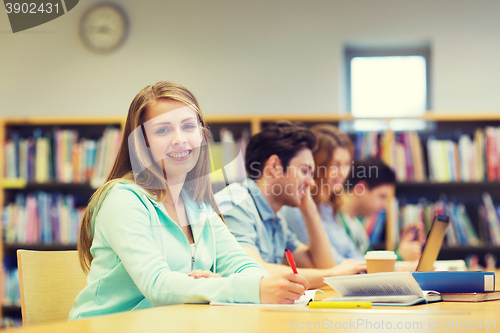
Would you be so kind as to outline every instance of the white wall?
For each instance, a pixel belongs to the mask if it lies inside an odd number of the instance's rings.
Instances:
[[[98,1],[82,0],[73,10],[56,20],[20,33],[12,34],[5,11],[0,13],[0,116],[81,115],[125,115],[133,96],[144,86],[159,80],[172,80],[184,84],[194,92],[206,114],[295,113],[327,113],[343,111],[342,51],[344,43],[389,44],[431,42],[433,67],[432,79],[433,109],[437,112],[494,112],[500,110],[500,0],[313,0],[191,1],[114,0],[128,12],[131,25],[129,38],[121,49],[110,55],[98,55],[86,50],[78,37],[79,19],[90,6]]]

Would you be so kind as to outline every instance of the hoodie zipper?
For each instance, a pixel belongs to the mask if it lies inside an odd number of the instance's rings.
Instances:
[[[193,253],[191,255],[191,245],[189,242],[189,240],[182,230],[179,225],[172,220],[166,211],[165,207],[162,204],[161,206],[165,209],[165,213],[166,215],[179,230],[180,230],[184,237],[188,245],[188,250],[191,257],[191,264],[190,262],[191,268],[191,272],[194,268],[195,262],[195,256],[197,248],[195,246],[195,249]],[[202,233],[205,226],[203,224]],[[194,237],[194,233],[193,236],[193,241],[195,241]],[[195,244],[195,243],[196,242],[192,243]]]

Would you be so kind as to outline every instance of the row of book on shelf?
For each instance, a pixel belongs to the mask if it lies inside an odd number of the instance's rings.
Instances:
[[[2,221],[4,233],[4,240],[5,244],[62,244],[64,245],[77,244],[78,238],[79,226],[83,215],[84,207],[75,207],[75,195],[65,195],[58,193],[53,194],[42,191],[37,191],[34,193],[17,193],[14,202],[5,204],[2,215]]]
[[[78,228],[83,208],[75,208],[75,199],[73,195],[52,194],[38,191],[30,194],[17,193],[14,202],[5,205],[2,218],[6,243],[46,243],[75,244],[77,240]],[[403,226],[418,220],[425,221],[428,229],[435,213],[450,215],[451,222],[446,241],[451,246],[461,245],[476,246],[481,245],[481,238],[495,245],[500,245],[500,207],[494,206],[489,194],[485,193],[483,197],[483,203],[479,208],[479,214],[483,227],[483,237],[479,237],[472,224],[464,204],[442,201],[431,203],[423,201],[415,205],[400,205],[396,199],[388,208],[392,211],[392,221],[386,221],[394,225],[393,230],[400,230]],[[214,173],[213,181],[230,182],[244,180],[243,154],[250,135],[245,132],[237,142],[230,131],[223,128],[220,134],[222,143],[212,144],[211,151],[214,170],[224,169],[226,175]],[[366,221],[366,229],[372,244],[380,244],[383,240],[386,217],[385,212]],[[384,154],[384,144],[378,146],[374,145],[377,141],[375,131],[359,135],[366,150],[360,150],[360,154]],[[413,132],[398,133],[401,144],[411,153],[407,156],[416,156],[422,150],[412,148],[418,147],[419,141],[417,134]],[[120,134],[113,128],[108,128],[101,139],[102,145],[107,146],[102,151],[114,151]],[[70,138],[71,142],[76,142],[76,132],[68,130],[58,132],[55,137]],[[423,168],[414,168],[407,174],[423,176]],[[393,233],[393,242],[398,243],[398,233]],[[476,133],[475,141],[479,141],[481,135]],[[13,177],[22,174],[6,174]],[[75,158],[74,162],[85,160]],[[68,142],[62,146],[69,147]],[[115,143],[109,146],[104,143]],[[495,129],[491,128],[496,133],[500,133]],[[18,145],[23,140],[17,140]],[[486,133],[491,132],[488,127]],[[388,139],[383,136],[382,141]],[[23,168],[18,168],[17,173]]]
[[[107,127],[100,139],[96,140],[83,137],[79,138],[78,130],[55,128],[51,131],[44,132],[39,128],[35,128],[31,137],[21,137],[18,131],[11,131],[5,145],[5,179],[22,179],[28,182],[41,183],[85,183],[89,182],[95,189],[103,184],[113,165],[122,137],[120,130],[114,127]],[[244,152],[250,136],[247,130],[243,131],[241,138],[235,140],[232,132],[223,127],[220,132],[221,142],[211,143],[210,148],[213,169],[212,178],[214,182],[226,182],[241,181],[246,177],[243,159]]]
[[[13,202],[5,204],[2,214],[2,220],[4,231],[4,240],[6,244],[77,244],[79,225],[81,220],[84,208],[75,206],[76,197],[73,195],[57,193],[49,193],[42,191],[36,191],[32,193],[17,193]],[[63,182],[69,181],[90,180],[87,176],[96,175],[98,160],[105,160],[98,155],[109,157],[115,154],[120,133],[114,128],[107,128],[98,143],[88,144],[93,140],[83,139],[77,144],[77,133],[72,130],[55,130],[54,138],[63,138],[60,145],[58,139],[55,140],[55,152],[62,146],[67,148],[74,144],[73,152],[77,153],[79,149],[86,146],[99,148],[85,152],[80,158],[66,160],[68,154],[62,154],[68,165],[77,165],[84,161],[96,161],[94,170],[81,174],[82,178],[77,177],[78,172],[72,175],[56,172],[56,180]],[[213,180],[217,182],[225,182],[242,181],[245,177],[243,159],[243,153],[249,138],[249,133],[245,131],[240,139],[235,140],[232,133],[224,127],[221,131],[221,143],[213,143],[210,148],[215,170],[225,169],[226,179],[221,173],[213,172]],[[7,173],[7,177],[17,178],[26,176],[22,167],[15,168],[11,167]],[[51,160],[50,150],[43,150],[44,154],[42,166]],[[33,178],[38,182],[51,181],[50,172],[42,178]],[[22,145],[23,139],[15,139],[6,144],[12,146],[15,140],[17,146]],[[29,153],[34,154],[32,159],[36,161],[41,151],[36,149]],[[111,163],[105,163],[105,167],[99,167],[99,174],[111,167]],[[36,171],[38,164],[34,166],[30,165],[27,169]],[[48,139],[37,135],[37,140],[43,140]],[[43,168],[48,172],[52,168]],[[56,167],[55,171],[64,169]],[[73,168],[75,172],[81,169]],[[111,152],[110,154],[101,152]]]
[[[40,191],[31,194],[17,193],[14,202],[5,205],[2,216],[4,232],[4,240],[6,244],[76,244],[78,239],[78,232],[84,208],[75,206],[75,197],[71,195],[53,194]],[[399,200],[395,198],[388,209],[396,208],[396,218],[386,223],[393,223],[393,230],[399,230],[417,221],[423,221],[429,231],[434,215],[439,214],[450,216],[450,223],[446,238],[446,244],[450,246],[481,246],[484,240],[494,245],[500,245],[500,205],[494,205],[489,193],[483,193],[483,203],[479,206],[479,210],[482,238],[475,229],[465,206],[461,203],[456,203],[444,200],[436,202],[427,202],[424,198],[417,204],[405,204],[400,206]],[[383,212],[365,221],[365,228],[372,244],[380,244],[383,240],[387,213]],[[394,233],[394,243],[399,242],[398,233]]]
[[[361,132],[356,134],[355,141],[355,158],[359,159],[364,157],[373,156],[379,157],[395,170],[398,182],[423,182],[428,180],[435,182],[469,182],[496,181],[500,180],[500,127],[493,127],[489,126],[484,128],[478,128],[472,138],[466,134],[460,135],[456,141],[450,140],[438,140],[431,135],[425,143],[427,155],[427,164],[424,158],[424,148],[417,132],[397,132],[389,131],[384,133],[372,132]]]
[[[100,138],[96,140],[83,137],[79,137],[78,131],[74,129],[65,129],[55,128],[50,131],[43,131],[39,128],[34,128],[32,136],[22,138],[18,131],[11,130],[5,143],[5,179],[22,179],[28,182],[45,183],[51,182],[66,183],[83,183],[90,182],[93,187],[97,187],[103,184],[113,165],[122,137],[120,129],[115,127],[107,127]]]
[[[485,192],[482,197],[482,203],[477,207],[479,220],[478,219],[477,231],[471,220],[470,215],[463,203],[458,203],[452,202],[444,198],[436,202],[430,202],[422,198],[418,204],[406,204],[395,198],[393,198],[387,209],[392,211],[392,214],[387,215],[391,218],[386,219],[386,212],[383,211],[369,219],[365,220],[365,228],[372,244],[378,244],[382,241],[385,229],[386,223],[391,224],[393,231],[399,231],[417,221],[422,221],[425,225],[427,231],[429,231],[435,215],[438,214],[450,216],[450,221],[445,239],[445,244],[450,247],[465,246],[473,247],[482,246],[489,244],[496,246],[500,246],[500,204],[494,204],[492,199],[489,193]],[[394,244],[399,243],[399,232],[394,232],[389,236]]]
[[[437,140],[431,136],[426,142],[427,164],[424,158],[424,150],[421,140],[416,132],[361,132],[356,134],[355,143],[356,159],[371,156],[379,156],[396,171],[398,181],[407,181],[422,182],[428,180],[438,182],[453,182],[464,181],[468,182],[495,181],[500,179],[500,127],[477,128],[473,138],[465,134],[459,136],[458,141],[446,140]],[[5,178],[20,178],[31,182],[44,183],[48,182],[75,183],[91,182],[96,187],[103,183],[112,166],[121,141],[121,130],[115,127],[106,128],[101,138],[97,140],[80,137],[78,131],[73,129],[61,129],[56,127],[51,131],[43,131],[39,128],[35,128],[31,137],[22,137],[17,130],[11,130],[5,143]],[[239,139],[235,140],[232,132],[224,128],[220,130],[221,143],[211,144],[213,163],[225,166],[228,180],[240,180],[244,178],[243,155],[250,136],[248,131],[244,131]],[[216,170],[222,169],[213,164],[215,171],[214,181],[223,181],[224,175]],[[235,158],[241,151],[241,158]],[[226,144],[232,143],[233,147]]]

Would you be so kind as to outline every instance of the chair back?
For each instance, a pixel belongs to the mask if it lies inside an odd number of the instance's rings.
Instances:
[[[72,307],[76,297],[83,288],[87,285],[86,276],[80,265],[77,251],[43,251],[17,250],[21,306],[23,326],[58,321],[67,321],[69,313]]]

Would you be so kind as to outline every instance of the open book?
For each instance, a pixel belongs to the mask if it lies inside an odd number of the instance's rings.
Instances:
[[[322,301],[365,301],[372,302],[373,305],[398,306],[408,306],[417,304],[441,301],[442,299],[439,293],[434,291],[422,291],[418,284],[410,272],[391,272],[387,273],[362,274],[351,276],[328,277],[324,279],[326,283],[341,295],[341,297],[330,297]]]

